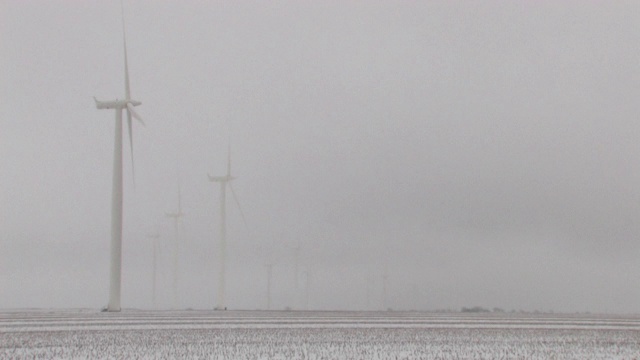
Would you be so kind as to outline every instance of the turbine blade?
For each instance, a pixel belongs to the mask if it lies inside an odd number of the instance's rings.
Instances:
[[[132,126],[132,122],[131,113],[127,108],[127,118],[128,132],[130,143],[131,154],[132,174],[134,186],[135,188],[135,169],[134,164],[133,147]]]
[[[126,40],[125,17],[124,19],[124,6],[122,0],[121,2],[122,14],[123,36],[124,51],[125,79],[125,93],[126,99],[127,101],[131,99],[130,96],[130,85],[128,67],[127,51]]]
[[[228,182],[229,186],[234,199],[239,210],[244,224],[247,230],[249,230],[249,228],[245,218],[244,213],[241,207],[240,203],[234,190],[231,182]]]
[[[131,115],[140,122],[142,126],[146,127],[146,125],[143,120],[137,113],[134,109],[134,107],[131,103],[127,103],[127,108]]]
[[[231,175],[231,149],[230,142],[229,140],[228,149],[228,153],[227,172],[227,176],[230,177]]]

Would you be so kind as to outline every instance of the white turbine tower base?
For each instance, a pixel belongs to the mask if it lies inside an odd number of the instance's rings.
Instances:
[[[121,311],[121,273],[123,206],[123,161],[122,156],[123,152],[122,145],[122,111],[126,109],[127,113],[128,127],[131,150],[132,164],[133,169],[132,115],[135,118],[144,126],[144,123],[139,115],[134,111],[134,107],[141,105],[141,102],[132,100],[130,96],[130,86],[128,68],[126,41],[126,34],[124,20],[124,9],[122,9],[123,23],[124,62],[125,78],[125,99],[121,100],[105,101],[99,101],[94,97],[95,102],[97,109],[114,109],[116,118],[115,129],[113,175],[112,206],[111,247],[110,280],[109,300],[106,311]]]

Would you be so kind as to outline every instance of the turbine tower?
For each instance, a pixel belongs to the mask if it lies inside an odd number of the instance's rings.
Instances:
[[[173,262],[173,275],[172,288],[173,304],[174,308],[177,307],[177,297],[178,299],[177,290],[178,266],[179,242],[179,224],[184,214],[181,207],[181,192],[179,186],[178,193],[178,211],[171,213],[166,213],[166,217],[173,219],[175,232]]]
[[[305,276],[305,304],[304,309],[308,311],[309,309],[309,293],[311,278],[311,270],[308,268],[303,272]]]
[[[294,267],[294,286],[296,294],[297,296],[299,281],[298,282],[299,272],[299,260],[300,250],[301,248],[298,240],[296,244],[296,247],[293,248],[294,252],[294,262],[295,260]]]
[[[371,297],[372,279],[370,273],[368,269],[366,276],[366,310],[371,310]]]
[[[386,265],[385,266],[384,271],[382,277],[382,288],[383,286],[382,293],[382,301],[383,311],[387,311],[388,309],[387,299],[388,283],[388,269]]]
[[[230,182],[236,178],[231,175],[231,163],[230,144],[228,148],[227,167],[227,173],[223,176],[214,176],[208,175],[209,181],[220,183],[220,250],[219,258],[220,264],[218,288],[216,310],[225,310],[225,282],[226,260],[226,186],[228,184],[246,227],[246,221],[239,202]]]
[[[141,102],[131,99],[127,55],[125,24],[124,23],[124,7],[122,6],[123,28],[124,62],[125,98],[121,100],[118,99],[110,101],[100,101],[94,98],[97,109],[115,109],[115,139],[114,150],[112,203],[111,242],[110,283],[109,300],[106,311],[121,311],[121,292],[122,238],[123,206],[123,162],[122,155],[123,151],[122,147],[122,111],[126,109],[128,130],[131,150],[132,166],[133,167],[132,116],[136,119],[144,126],[142,118],[134,111],[134,107],[141,105]]]
[[[294,291],[293,304],[294,302],[293,308],[297,308],[299,301],[299,262],[300,252],[301,248],[299,238],[296,243],[296,246],[291,249],[294,251]]]
[[[267,269],[267,310],[271,310],[271,287],[272,273],[273,263],[266,263],[265,266]]]
[[[152,295],[153,307],[156,308],[157,306],[157,290],[156,292],[157,286],[157,269],[158,245],[158,240],[160,236],[157,232],[149,235],[148,234],[148,238],[152,239],[153,253],[153,267],[152,290]]]

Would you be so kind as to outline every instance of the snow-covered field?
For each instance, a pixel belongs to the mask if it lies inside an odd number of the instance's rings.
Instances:
[[[640,317],[628,316],[521,314],[449,314],[402,312],[321,312],[199,311],[124,311],[120,313],[102,313],[88,310],[50,311],[0,311],[0,359],[134,358],[141,359],[176,358],[224,359],[515,359],[640,359]]]

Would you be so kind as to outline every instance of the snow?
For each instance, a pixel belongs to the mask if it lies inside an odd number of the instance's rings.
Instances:
[[[198,311],[124,311],[116,314],[86,311],[26,311],[0,312],[0,358],[134,358],[145,359],[168,358],[245,359],[448,359],[453,358],[476,359],[496,358],[559,359],[627,359],[640,357],[640,318],[631,316],[488,314],[473,315],[397,312],[322,312]]]

